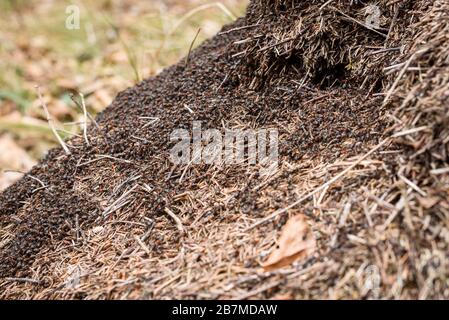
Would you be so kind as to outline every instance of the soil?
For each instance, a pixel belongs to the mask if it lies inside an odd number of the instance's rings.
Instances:
[[[82,137],[67,141],[72,155],[66,155],[61,148],[53,150],[21,180],[0,195],[0,279],[39,278],[38,284],[6,282],[3,297],[19,297],[19,286],[31,286],[30,296],[45,292],[41,297],[59,297],[82,298],[95,296],[93,288],[61,294],[64,279],[58,282],[55,264],[63,265],[67,247],[73,248],[70,254],[89,250],[88,231],[117,222],[140,225],[138,230],[129,228],[128,236],[146,231],[150,220],[152,233],[143,241],[158,262],[170,260],[196,237],[201,237],[199,225],[209,226],[211,220],[232,224],[243,221],[257,221],[297,200],[299,195],[311,187],[330,179],[342,164],[368,152],[391,134],[395,120],[390,116],[391,106],[383,103],[386,91],[394,79],[379,71],[401,57],[400,51],[387,52],[378,60],[366,62],[355,72],[348,70],[349,49],[354,46],[347,29],[354,30],[354,37],[364,37],[362,57],[384,45],[385,38],[350,22],[339,22],[339,26],[346,34],[341,43],[326,49],[312,65],[294,57],[311,55],[314,51],[298,49],[287,58],[252,54],[272,41],[267,32],[276,28],[276,12],[260,20],[260,5],[254,1],[245,17],[226,27],[216,36],[191,53],[188,64],[183,60],[158,75],[120,93],[109,107],[96,118],[98,126],[91,124],[88,129],[89,145]],[[396,185],[398,169],[397,147],[390,145],[372,155],[372,162],[360,168],[360,172],[329,188],[326,195],[326,205],[301,204],[298,209],[314,221],[319,244],[318,254],[299,266],[305,268],[323,263],[325,257],[339,261],[338,267],[329,269],[326,279],[315,279],[306,293],[297,286],[279,284],[255,296],[268,298],[284,291],[294,292],[293,297],[316,297],[327,294],[326,288],[343,288],[342,277],[367,261],[382,261],[382,250],[401,259],[407,255],[395,228],[397,239],[365,229],[385,222],[385,213],[374,214],[371,222],[361,214],[352,216],[345,226],[340,225],[334,213],[351,202],[353,210],[363,212],[371,202],[362,203],[357,198],[361,190],[386,190]],[[191,130],[193,121],[201,121],[204,128],[275,128],[279,130],[279,152],[282,171],[271,179],[260,175],[257,166],[229,165],[218,168],[212,165],[175,166],[170,161],[170,133],[181,128]],[[94,249],[98,255],[113,253],[113,260],[91,262],[90,272],[106,267],[116,270],[113,276],[105,273],[98,277],[124,279],[128,269],[120,266],[123,254],[130,255],[128,242],[119,254],[108,246]],[[134,296],[153,297],[185,297],[172,284],[161,288],[143,276],[128,292],[136,292]],[[182,220],[189,233],[199,233],[187,238],[178,232],[174,223],[159,223],[170,207]],[[415,297],[420,293],[419,271],[412,266],[405,277],[411,289],[403,292],[408,297]],[[255,258],[242,262],[237,252],[219,258],[249,270],[257,269],[260,261]],[[285,222],[285,217],[262,226],[253,241],[258,242],[262,234],[275,234]],[[420,16],[400,15],[396,32],[410,32],[408,25],[418,21]],[[395,205],[400,193],[393,197],[371,196],[378,200],[376,210]],[[255,46],[234,43],[261,34],[268,35]],[[317,5],[298,1],[297,12],[314,11]],[[208,296],[196,295],[202,290],[192,289],[187,297],[229,297],[225,293]],[[323,168],[306,180],[298,178],[309,168]],[[247,281],[240,290],[257,288],[263,281]],[[126,297],[112,289],[97,297]],[[347,235],[373,234],[369,241]],[[392,19],[396,7],[389,5],[386,19]],[[438,286],[432,293],[436,296],[448,294]],[[291,25],[292,14],[286,18],[283,29]],[[337,297],[358,296],[348,290]],[[344,12],[354,12],[364,6],[359,4]],[[405,233],[414,239],[422,239],[409,230]],[[398,38],[391,36],[391,46],[397,46]],[[416,241],[414,253],[424,250]],[[240,246],[222,235],[222,241]],[[193,255],[206,251],[190,248]],[[274,68],[260,67],[275,62]],[[210,260],[210,268],[220,263]],[[345,257],[358,257],[349,263]],[[114,231],[109,230],[109,238],[114,238]],[[411,38],[398,39],[406,44]],[[374,188],[374,180],[383,186]],[[86,264],[95,258],[83,258]],[[289,215],[297,213],[296,209],[288,211]],[[333,245],[328,243],[336,233]],[[186,194],[191,194],[184,200],[179,200]],[[263,26],[246,27],[258,23]],[[150,186],[150,192],[141,186]]]

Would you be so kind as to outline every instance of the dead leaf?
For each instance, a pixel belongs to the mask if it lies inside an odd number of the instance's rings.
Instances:
[[[129,63],[129,59],[128,54],[124,51],[116,51],[109,55],[108,60],[113,63]]]
[[[97,90],[94,95],[95,95],[95,97],[103,106],[103,108],[107,106],[111,103],[113,99],[111,95],[109,94],[107,90],[103,89],[99,90]]]
[[[279,247],[271,253],[268,259],[263,265],[264,271],[272,271],[291,264],[295,261],[308,257],[315,251],[316,245],[315,239],[306,219],[305,215],[299,214],[289,219],[283,229],[279,241]]]
[[[73,79],[69,79],[64,78],[60,79],[57,79],[56,83],[58,87],[65,89],[70,89],[74,90],[78,88],[79,84],[78,82]]]
[[[57,119],[61,121],[65,119],[65,118],[72,117],[76,116],[76,112],[75,114],[65,103],[60,100],[55,99],[48,104],[48,109],[53,119]]]
[[[429,209],[436,205],[440,200],[438,197],[418,197],[418,200],[421,205],[426,209]]]
[[[26,172],[31,169],[31,168],[35,163],[28,155],[23,149],[21,149],[9,135],[1,135],[0,138],[0,191],[4,190],[18,180],[24,175],[21,172]],[[5,170],[16,170],[20,172],[14,172],[4,171]]]

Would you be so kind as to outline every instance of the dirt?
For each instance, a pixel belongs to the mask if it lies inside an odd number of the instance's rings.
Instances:
[[[185,60],[165,70],[160,74],[120,93],[113,102],[97,119],[98,127],[92,124],[88,128],[89,146],[82,137],[67,141],[72,155],[66,155],[61,148],[53,150],[21,180],[0,195],[1,230],[0,278],[25,278],[40,275],[36,265],[47,266],[52,263],[44,254],[51,252],[58,259],[59,242],[74,246],[85,237],[83,231],[107,224],[123,211],[128,221],[140,223],[143,217],[154,220],[166,216],[165,208],[178,208],[186,228],[191,224],[193,233],[196,210],[183,211],[177,197],[185,193],[199,194],[205,185],[214,195],[203,199],[208,209],[203,219],[220,221],[228,219],[261,219],[295,201],[298,196],[297,186],[305,192],[306,186],[297,174],[305,167],[323,166],[323,171],[310,181],[316,181],[333,175],[332,165],[366,153],[389,135],[394,121],[389,114],[391,106],[382,103],[393,78],[383,74],[381,70],[401,57],[401,51],[392,51],[372,59],[366,56],[384,45],[385,38],[351,22],[338,20],[337,33],[323,32],[312,37],[298,34],[288,49],[296,48],[286,56],[259,52],[273,41],[268,31],[290,28],[296,15],[316,10],[321,1],[307,2],[297,1],[297,7],[290,8],[282,7],[281,19],[277,20],[279,12],[264,16],[257,1],[253,1],[247,16],[224,28],[222,32],[193,52],[186,67]],[[174,166],[169,159],[171,131],[181,128],[191,130],[193,121],[201,121],[204,128],[277,128],[279,132],[279,146],[281,174],[268,182],[266,177],[260,176],[256,167],[228,165],[221,169],[206,165],[193,165],[179,181],[186,167]],[[384,169],[376,169],[348,179],[328,190],[329,206],[344,206],[349,196],[355,198],[361,187],[372,190],[373,181],[381,181],[384,188],[396,184],[398,162],[392,146],[384,155],[376,154]],[[352,217],[349,226],[339,226],[335,247],[322,241],[319,252],[328,252],[328,257],[341,261],[347,252],[356,251],[353,243],[346,238],[346,234],[357,234],[367,227],[366,219]],[[146,243],[158,260],[168,259],[167,250],[181,250],[185,239],[175,233],[165,245],[158,245],[157,234],[163,226],[158,226]],[[397,22],[398,26],[387,45],[393,47],[403,40],[405,44],[411,38],[399,39],[396,35],[405,32],[412,33],[408,26],[420,19],[415,14],[403,14]],[[303,211],[321,226],[338,226],[338,221],[331,215],[319,217],[315,208],[304,206]],[[385,236],[365,249],[368,259],[379,259],[377,253],[390,238]],[[343,267],[324,280],[315,280],[315,284],[326,282],[323,288],[336,286],[342,278]],[[123,207],[109,213],[107,209],[120,196],[130,190],[131,195]],[[33,290],[54,289],[55,285],[44,278]],[[249,39],[260,34],[266,35],[255,44],[233,44],[243,39]],[[346,69],[356,42],[358,46],[354,70]],[[297,296],[318,296],[327,290],[314,288],[307,293],[296,291]],[[345,9],[343,0],[337,7],[349,14],[363,8],[361,3]],[[221,194],[216,185],[223,189],[230,189],[232,196],[226,201],[220,201]],[[322,50],[310,48],[311,44],[326,41],[332,45]],[[397,6],[385,5],[388,13],[383,17],[390,22]],[[263,227],[275,231],[286,221],[282,219]],[[401,256],[406,252],[392,239],[394,253]],[[131,188],[136,184],[151,186],[152,192]],[[246,268],[257,268],[258,260],[246,261]],[[303,265],[304,268],[321,259],[317,256]],[[393,208],[398,195],[381,201],[391,201]],[[354,200],[353,206],[361,210],[363,203]],[[146,117],[159,118],[151,125]],[[411,288],[419,285],[408,278]],[[264,182],[269,192],[258,187]],[[413,1],[404,1],[410,10]],[[88,292],[73,297],[89,297]],[[383,170],[392,174],[386,180]],[[322,40],[333,33],[335,38]],[[258,23],[263,26],[245,28]],[[446,292],[436,288],[435,294]],[[408,297],[418,294],[412,290]]]

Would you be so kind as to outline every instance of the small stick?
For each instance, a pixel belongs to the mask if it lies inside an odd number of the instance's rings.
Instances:
[[[188,54],[186,58],[185,67],[186,68],[187,68],[189,63],[191,52],[193,48],[195,42],[201,30],[201,28],[199,28],[193,40],[190,45]]]
[[[141,238],[136,235],[135,234],[134,238],[139,245],[145,252],[149,257],[151,254],[150,250],[141,239]]]
[[[226,75],[223,80],[220,84],[215,91],[216,92],[218,92],[222,87],[227,80],[229,76],[230,72],[227,74]]]
[[[181,234],[184,234],[184,229],[181,221],[180,218],[175,215],[170,209],[166,208],[164,210],[176,223],[177,227]]]
[[[184,108],[188,110],[191,114],[194,114],[194,111],[186,104],[184,104]]]
[[[322,5],[319,9],[319,11],[321,11],[328,5],[335,0],[330,0],[328,1]]]
[[[433,175],[439,175],[449,173],[449,168],[439,168],[437,169],[432,170],[429,172]]]
[[[189,168],[196,160],[201,159],[201,152],[200,152],[193,155],[191,160],[187,165],[183,171],[179,180],[180,185],[181,184],[183,179]]]
[[[309,100],[305,102],[304,101],[304,105],[308,105],[307,104],[316,102],[321,100],[329,96],[330,96],[329,92],[328,94],[325,94],[315,98]]]
[[[428,126],[423,126],[421,127],[415,128],[399,132],[396,133],[391,137],[395,138],[403,136],[408,135],[422,131],[429,129]]]
[[[96,155],[97,158],[102,159],[106,158],[109,159],[115,160],[121,162],[132,164],[133,162],[129,160],[123,159],[108,155],[104,155],[100,154],[101,155]]]
[[[420,188],[419,187],[419,186],[401,174],[398,174],[399,178],[402,180],[414,190],[420,194],[421,196],[426,197],[427,197],[427,193]]]
[[[42,97],[41,91],[39,86],[34,87],[37,89],[38,95],[43,109],[44,109],[49,126],[53,133],[56,138],[66,154],[66,155],[70,155],[71,153],[69,149],[57,132],[56,128],[54,126],[53,121],[51,117],[47,107]]]
[[[391,22],[386,39],[385,40],[385,48],[387,45],[387,41],[389,40],[391,33],[393,30],[395,24],[397,20],[400,8],[400,6],[398,6],[395,11],[394,16]]]
[[[233,28],[226,31],[220,32],[219,31],[218,35],[222,35],[230,33],[237,31],[243,30],[256,27],[262,25],[258,23],[256,24],[255,24],[239,27]]]
[[[79,217],[78,213],[75,217],[76,231],[76,241],[79,242],[80,229],[79,224]]]
[[[387,93],[384,99],[383,104],[382,106],[386,106],[400,81],[406,72],[408,68],[415,58],[416,58],[420,55],[428,50],[427,48],[424,48],[412,54],[405,64],[404,66],[399,73],[398,77],[396,79]]]
[[[280,282],[282,281],[278,280],[272,283],[265,285],[259,288],[246,293],[234,298],[234,300],[246,300],[251,297],[255,296],[269,290],[278,286],[282,283]]]
[[[179,279],[182,275],[183,274],[179,274],[179,275],[169,280],[161,285],[153,291],[153,296],[155,296],[163,289],[175,281]]]
[[[100,128],[94,117],[88,112],[87,111],[87,115],[88,117],[97,128],[97,129],[101,129]],[[83,108],[77,100],[76,101],[73,94],[70,94],[70,97],[71,99],[80,110],[83,111]],[[72,124],[77,124],[82,122],[76,122]],[[71,123],[67,123],[65,124],[69,124]]]
[[[29,283],[36,284],[40,284],[41,282],[42,281],[28,278],[5,278],[6,281],[14,282]]]
[[[375,55],[382,53],[394,51],[400,51],[402,47],[394,47],[390,48],[386,48],[377,50],[367,54],[368,56]]]
[[[387,36],[387,34],[383,33],[364,23],[346,14],[340,10],[332,6],[329,7],[329,8],[338,12],[339,13],[348,20],[360,25],[386,38]]]

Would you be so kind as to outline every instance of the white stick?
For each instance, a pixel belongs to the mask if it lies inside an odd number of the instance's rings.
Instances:
[[[176,222],[177,227],[181,234],[184,234],[184,229],[181,221],[180,218],[175,215],[170,209],[166,208],[165,209],[164,211]]]
[[[41,91],[39,86],[36,86],[37,92],[38,92],[38,96],[41,102],[42,108],[44,109],[49,126],[59,143],[62,147],[66,154],[66,155],[70,155],[71,153],[69,149],[57,132],[57,131],[54,126],[53,121],[51,117],[47,107],[42,96]]]

